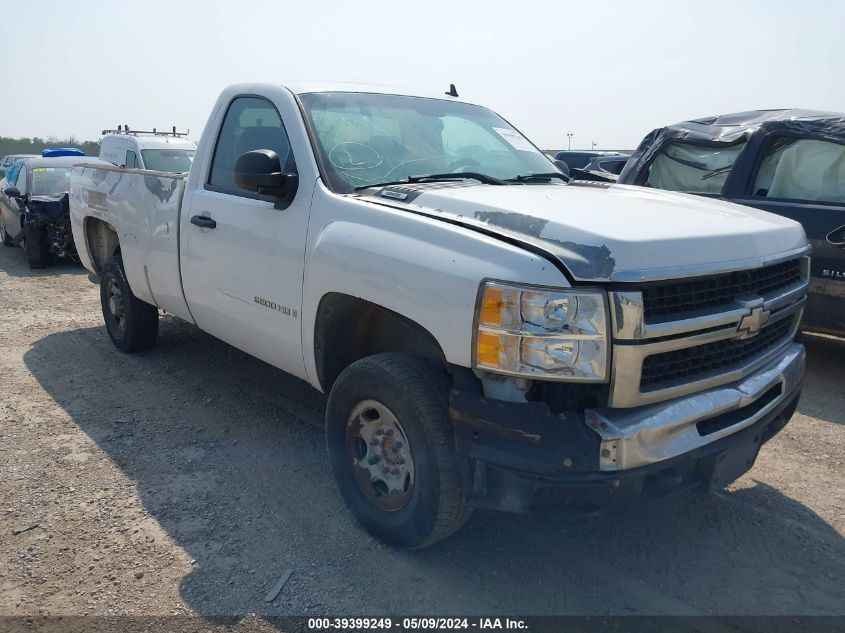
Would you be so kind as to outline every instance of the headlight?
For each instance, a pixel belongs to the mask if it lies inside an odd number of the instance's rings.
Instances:
[[[485,282],[481,289],[477,314],[478,330],[476,334],[474,354],[476,367],[502,373],[546,379],[582,381],[603,381],[607,379],[608,357],[606,303],[605,295],[602,291],[572,290],[548,290],[513,286],[496,282]]]

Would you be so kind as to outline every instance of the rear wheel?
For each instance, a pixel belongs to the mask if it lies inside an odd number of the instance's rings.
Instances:
[[[399,354],[381,354],[357,361],[340,374],[330,393],[326,417],[327,446],[330,460],[340,492],[356,518],[367,530],[382,540],[412,548],[425,547],[449,536],[465,523],[471,512],[464,494],[458,461],[454,451],[447,409],[449,386],[445,372],[422,359]]]
[[[133,352],[151,348],[155,345],[159,326],[158,309],[134,296],[126,280],[121,257],[110,258],[103,266],[100,285],[102,310],[108,334],[116,347],[125,352]]]
[[[8,233],[5,224],[2,219],[2,214],[0,214],[0,240],[4,246],[13,246],[13,239]]]
[[[51,255],[47,241],[47,237],[46,230],[41,227],[30,227],[27,231],[25,239],[25,246],[26,260],[30,268],[36,269],[49,267],[51,261]]]

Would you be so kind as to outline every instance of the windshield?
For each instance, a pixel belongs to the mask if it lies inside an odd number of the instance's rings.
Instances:
[[[195,150],[177,149],[147,149],[141,151],[145,168],[149,170],[166,172],[181,173],[190,171],[192,162],[195,154]]]
[[[646,186],[666,190],[690,193],[717,194],[721,192],[730,171],[746,143],[744,139],[731,145],[691,143],[678,141],[667,143],[659,152],[649,168]]]
[[[473,172],[504,180],[531,174],[558,171],[549,159],[503,119],[484,107],[436,99],[364,93],[313,93],[300,96],[309,121],[316,134],[317,147],[329,186],[336,192],[349,193],[357,187],[399,180],[412,176],[460,172]]]
[[[37,167],[32,170],[31,183],[31,195],[53,195],[62,194],[69,191],[69,187],[71,171],[71,166],[65,167]]]

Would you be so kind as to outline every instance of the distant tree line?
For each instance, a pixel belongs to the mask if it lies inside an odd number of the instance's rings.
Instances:
[[[100,144],[93,141],[82,141],[72,136],[61,138],[51,136],[43,139],[38,137],[30,138],[20,138],[0,137],[0,157],[12,154],[40,154],[44,149],[62,147],[73,147],[81,150],[88,156],[99,156]]]

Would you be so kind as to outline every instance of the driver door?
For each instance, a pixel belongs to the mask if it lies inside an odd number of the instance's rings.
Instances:
[[[234,165],[239,156],[251,150],[270,149],[278,154],[282,168],[287,173],[297,173],[296,163],[282,119],[276,107],[268,99],[245,95],[236,97],[229,103],[214,145],[214,153],[203,182],[192,191],[181,221],[183,240],[182,269],[184,293],[195,322],[204,330],[246,352],[299,377],[305,377],[301,343],[300,317],[306,236],[312,189],[301,183],[290,206],[283,210],[275,209],[274,203],[259,199],[255,193],[239,188],[234,182]]]

